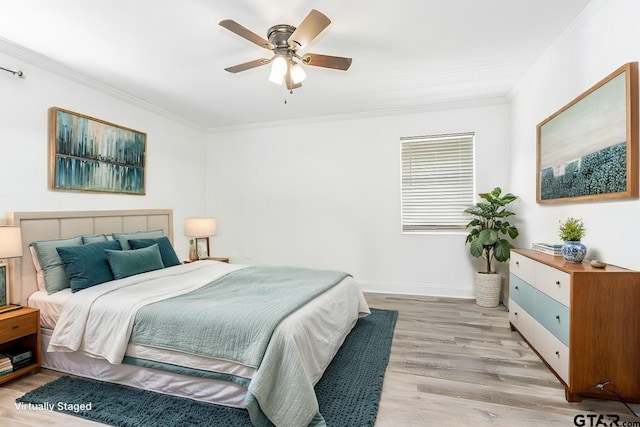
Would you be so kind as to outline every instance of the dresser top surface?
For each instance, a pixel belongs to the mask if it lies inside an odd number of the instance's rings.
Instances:
[[[590,265],[590,260],[586,259],[581,263],[568,262],[562,257],[545,254],[541,252],[530,249],[512,249],[513,252],[542,263],[566,272],[571,273],[589,272],[590,273],[637,273],[636,271],[627,269],[613,265],[608,264],[603,268],[597,268]]]

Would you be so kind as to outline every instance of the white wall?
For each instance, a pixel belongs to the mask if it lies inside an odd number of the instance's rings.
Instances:
[[[218,218],[218,235],[212,239],[212,253],[233,257],[234,261],[255,264],[281,264],[342,270],[352,273],[368,290],[431,295],[472,296],[473,271],[477,269],[476,261],[468,254],[464,234],[438,234],[404,235],[400,231],[400,137],[470,131],[476,132],[477,191],[488,191],[498,184],[509,191],[508,105],[497,104],[454,109],[283,125],[208,135],[207,151],[207,213]]]
[[[628,242],[638,238],[633,224],[640,206],[638,200],[552,205],[535,204],[535,126],[622,64],[640,58],[640,2],[633,0],[595,0],[585,14],[532,68],[512,92],[511,103],[427,111],[287,124],[204,135],[201,131],[49,71],[5,53],[0,53],[0,65],[25,71],[24,79],[0,72],[0,178],[0,218],[8,211],[35,210],[173,208],[175,213],[175,235],[178,253],[187,254],[186,240],[182,234],[184,217],[205,214],[218,217],[219,230],[212,242],[213,254],[233,257],[236,261],[258,264],[283,264],[346,270],[355,275],[367,289],[403,293],[462,296],[472,296],[472,274],[478,263],[468,255],[463,234],[404,235],[400,233],[399,184],[399,137],[475,130],[477,137],[477,191],[486,191],[498,185],[519,196],[516,222],[522,232],[517,244],[526,248],[534,241],[555,241],[558,220],[570,216],[582,216],[589,230],[585,242],[590,248],[589,256],[640,270],[640,260]],[[146,132],[148,136],[147,196],[54,192],[47,188],[47,108],[57,106]],[[612,236],[611,225],[618,228],[627,239]]]
[[[22,79],[0,70],[0,186],[0,219],[9,211],[88,210],[154,208],[174,208],[174,235],[178,254],[187,257],[187,241],[183,234],[184,217],[204,215],[206,190],[202,183],[205,174],[204,151],[204,133],[169,119],[163,116],[88,87],[6,54],[0,53],[0,66],[12,69],[21,69],[25,75]],[[147,162],[146,195],[142,196],[52,191],[48,189],[48,110],[53,105],[147,133]]]
[[[587,257],[634,269],[640,269],[640,257],[634,247],[640,236],[636,223],[640,209],[640,201],[636,199],[617,201],[537,205],[536,200],[535,160],[536,156],[536,125],[571,101],[622,65],[640,60],[640,2],[636,0],[596,0],[585,13],[544,56],[539,59],[513,91],[511,103],[511,131],[512,153],[511,180],[514,192],[522,196],[521,203],[518,207],[519,215],[526,225],[520,243],[527,247],[534,241],[558,241],[558,221],[570,216],[582,218],[588,232],[583,240],[588,249]]]

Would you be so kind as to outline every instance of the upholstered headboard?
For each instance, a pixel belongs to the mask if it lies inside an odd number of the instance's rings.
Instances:
[[[169,209],[150,209],[146,210],[119,210],[60,212],[15,212],[7,214],[7,224],[20,226],[22,238],[22,257],[12,260],[9,278],[9,302],[26,305],[29,296],[38,289],[37,285],[35,268],[32,261],[29,246],[32,241],[66,238],[82,235],[109,234],[115,232],[124,232],[147,231],[161,229],[173,244],[173,211]]]

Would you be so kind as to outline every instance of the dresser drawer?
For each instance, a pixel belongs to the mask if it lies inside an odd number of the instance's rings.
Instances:
[[[570,307],[570,274],[537,262],[535,272],[535,287],[551,297],[565,306]]]
[[[536,322],[535,327],[535,340],[532,344],[541,356],[548,364],[560,377],[566,384],[569,384],[569,348],[561,342],[552,334],[540,324]]]
[[[530,285],[517,276],[512,273],[511,272],[509,280],[509,297],[519,305],[523,309],[533,316],[534,313],[534,298],[536,290]]]
[[[35,333],[37,328],[37,319],[38,313],[36,312],[26,314],[6,319],[2,321],[2,328],[0,328],[0,343],[4,343],[15,339]]]
[[[515,252],[511,252],[509,265],[510,273],[515,275],[524,281],[528,283],[533,284],[535,280],[535,268],[536,262]]]
[[[569,346],[569,309],[565,306],[554,299],[536,289],[534,319],[541,324],[552,334],[565,345]]]
[[[518,330],[525,339],[531,343],[534,341],[535,319],[521,307],[512,299],[509,300],[509,320]]]

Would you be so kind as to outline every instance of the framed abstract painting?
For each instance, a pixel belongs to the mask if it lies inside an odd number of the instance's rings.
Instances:
[[[56,190],[120,193],[138,195],[145,195],[146,133],[141,132],[53,106],[49,111],[49,173],[50,188]]]
[[[625,64],[537,126],[537,190],[536,195],[538,203],[562,203],[638,197],[638,66],[636,62]]]

